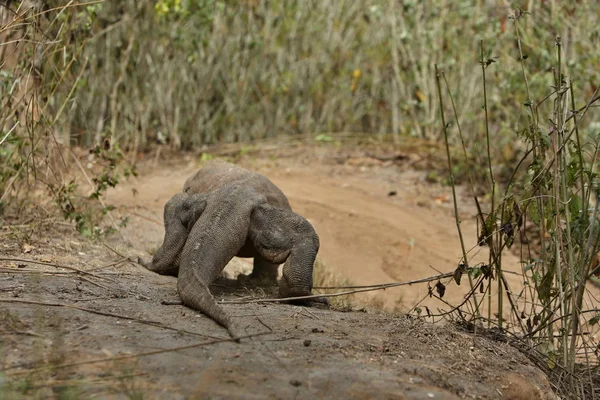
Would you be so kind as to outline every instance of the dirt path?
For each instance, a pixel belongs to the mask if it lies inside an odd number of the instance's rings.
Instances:
[[[161,300],[177,298],[175,278],[158,276],[123,260],[106,247],[83,241],[65,228],[55,228],[53,233],[28,242],[8,241],[3,245],[2,254],[14,259],[0,261],[0,369],[0,394],[7,398],[60,398],[69,392],[77,398],[245,398],[454,399],[463,398],[554,399],[547,378],[520,353],[507,344],[462,332],[451,326],[429,324],[404,316],[371,312],[312,309],[279,304],[224,304],[225,309],[253,336],[239,344],[213,342],[225,338],[225,331],[212,321],[182,306],[161,305]],[[350,158],[341,163],[320,159],[319,149],[296,149],[294,155],[265,153],[241,159],[241,164],[266,174],[288,195],[295,210],[310,219],[322,239],[320,258],[328,269],[357,285],[416,279],[455,269],[460,253],[446,187],[423,183],[423,173],[400,169],[392,164]],[[144,169],[140,177],[118,186],[106,200],[117,207],[117,213],[131,217],[128,226],[105,244],[118,253],[129,256],[145,254],[162,243],[162,207],[199,165],[196,159],[170,166]],[[423,284],[372,294],[389,309],[408,310],[428,292]],[[258,294],[224,278],[211,288],[216,297],[228,301]],[[465,291],[464,284],[459,290],[449,284],[446,298],[457,303]],[[230,276],[249,267],[248,261],[235,259],[228,268]],[[475,242],[475,226],[465,219],[464,230],[470,247]],[[444,305],[432,298],[424,302],[433,310]],[[54,265],[70,266],[86,273],[60,268]],[[33,259],[47,263],[42,265],[26,261]]]
[[[451,209],[451,192],[449,187],[424,182],[425,173],[401,169],[392,164],[377,163],[361,160],[340,165],[314,161],[307,163],[295,152],[293,157],[281,156],[276,160],[260,154],[241,160],[242,165],[267,175],[288,197],[294,210],[304,216],[313,224],[321,239],[319,258],[329,270],[356,285],[409,281],[453,271],[461,259],[460,243]],[[117,188],[108,200],[122,207],[137,210],[124,234],[136,249],[155,249],[162,239],[162,226],[149,220],[161,221],[163,205],[202,163],[190,160],[189,164],[171,169],[162,169],[150,176]],[[387,310],[410,311],[417,303],[433,307],[444,306],[438,301],[427,299],[427,285],[414,285],[368,293],[365,297],[383,304]],[[473,216],[467,213],[473,206],[464,200],[461,226],[472,266],[478,262],[487,262],[487,249],[476,246],[477,228]],[[458,304],[466,291],[465,286],[458,288],[450,282],[445,298],[452,304]],[[509,271],[521,271],[517,257],[507,254],[502,261]],[[233,269],[240,270],[249,265],[247,260],[234,260]],[[508,279],[512,287],[522,286],[517,276],[508,274]],[[132,194],[132,187],[137,191],[137,196]]]

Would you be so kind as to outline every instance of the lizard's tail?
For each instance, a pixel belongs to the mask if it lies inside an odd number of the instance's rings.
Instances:
[[[178,290],[180,298],[185,305],[206,315],[222,326],[226,328],[230,336],[238,342],[242,332],[227,314],[215,301],[207,286],[197,280],[196,277],[184,276],[189,274],[183,269],[178,280]]]

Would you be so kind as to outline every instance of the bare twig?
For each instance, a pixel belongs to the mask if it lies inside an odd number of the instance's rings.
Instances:
[[[31,259],[16,258],[10,257],[0,257],[0,261],[16,262],[37,264],[42,265],[49,266],[57,268],[61,268],[77,272],[78,273],[91,276],[98,279],[102,279],[110,281],[114,283],[111,279],[97,275],[93,273],[74,267],[62,265],[61,264],[53,263]]]
[[[117,266],[126,262],[130,262],[132,261],[128,258],[123,258],[119,260],[118,261],[109,263],[105,265],[104,265],[88,270],[89,272],[93,272],[102,270]]]
[[[10,334],[23,335],[28,336],[32,336],[42,338],[44,338],[44,336],[35,332],[30,330],[26,331],[9,330],[7,333]]]
[[[403,286],[421,283],[425,283],[435,281],[439,279],[449,278],[454,276],[454,272],[447,272],[449,273],[444,273],[430,277],[414,280],[402,282],[396,282],[381,284],[366,285],[344,286],[316,286],[312,288],[321,290],[326,289],[361,289],[370,288],[374,290],[385,289],[390,287]],[[466,269],[465,273],[469,271],[471,269]]]
[[[184,330],[167,326],[160,322],[156,321],[147,320],[111,313],[99,311],[74,305],[58,303],[34,301],[32,300],[0,298],[0,302],[5,303],[16,303],[23,304],[40,305],[48,307],[60,307],[74,309],[98,315],[128,320],[147,325],[192,335],[206,337],[216,339],[221,339],[223,338]]]
[[[161,226],[163,225],[163,222],[150,217],[145,216],[136,212],[131,212],[131,215],[133,215],[151,222]]]
[[[240,339],[247,339],[267,335],[272,332],[259,332],[259,333],[242,336],[236,339],[232,338],[219,338],[209,341],[197,343],[190,345],[158,350],[142,353],[125,355],[114,357],[109,357],[100,359],[83,361],[58,365],[47,365],[36,369],[19,371],[12,373],[12,375],[18,375],[29,374],[43,371],[49,369],[55,370],[84,365],[106,362],[111,362],[128,359],[148,356],[173,352],[195,348],[207,346],[214,344],[229,342],[234,342]],[[14,370],[15,366],[2,369],[2,371],[7,371]]]
[[[388,288],[410,285],[418,283],[432,282],[441,279],[454,277],[454,272],[450,273],[446,273],[426,278],[404,282],[397,282],[385,284],[369,285],[362,286],[357,289],[336,293],[318,294],[314,295],[280,298],[274,299],[270,298],[264,299],[235,300],[218,302],[222,304],[238,304],[257,303],[280,302],[284,301],[305,300],[327,297],[334,297],[364,292],[379,290],[384,290]],[[315,289],[326,289],[326,287],[315,287]]]
[[[14,125],[6,134],[0,141],[0,146],[4,142],[13,130],[18,126],[18,122],[14,124]]]

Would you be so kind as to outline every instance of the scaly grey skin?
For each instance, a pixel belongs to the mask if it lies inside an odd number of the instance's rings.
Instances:
[[[179,267],[179,256],[191,227],[197,218],[190,221],[186,221],[183,225],[189,225],[188,229],[183,229],[181,220],[188,215],[187,211],[178,211],[179,207],[184,208],[184,202],[193,200],[186,200],[185,194],[192,195],[207,194],[228,184],[238,183],[250,187],[265,196],[269,204],[279,208],[291,211],[289,203],[282,191],[263,175],[253,172],[223,161],[217,160],[208,163],[184,183],[183,192],[173,197],[165,207],[165,241],[151,260],[138,259],[138,262],[148,269],[163,275],[177,276]],[[262,257],[255,249],[251,241],[247,240],[237,257],[254,257],[253,271],[249,276],[241,275],[237,278],[242,282],[246,283],[264,285],[272,285],[277,284],[277,274],[279,265],[270,262]]]
[[[311,295],[313,266],[319,247],[319,239],[311,225],[302,217],[290,211],[277,208],[267,203],[265,196],[256,192],[253,188],[232,183],[223,187],[208,195],[206,208],[192,229],[181,254],[181,264],[178,280],[178,292],[184,304],[209,316],[227,329],[232,337],[241,337],[241,331],[216,303],[209,291],[208,287],[219,275],[227,264],[245,245],[247,240],[251,241],[259,255],[268,262],[274,264],[284,263],[283,274],[279,287],[280,297]]]
[[[183,193],[176,194],[165,206],[165,241],[150,262],[139,261],[147,268],[158,273],[178,276],[178,292],[184,304],[207,315],[226,328],[233,338],[240,337],[242,332],[220,307],[215,302],[208,288],[234,256],[254,257],[254,270],[248,278],[263,283],[277,282],[277,265],[284,263],[283,276],[279,284],[279,293],[282,298],[311,295],[314,262],[319,248],[319,239],[311,224],[301,216],[292,212],[287,199],[280,190],[265,177],[226,163],[211,163],[185,182]],[[328,304],[325,298],[299,303],[309,305],[313,302]]]
[[[185,181],[183,191],[187,193],[208,193],[227,184],[238,183],[251,188],[264,196],[269,204],[279,208],[291,211],[291,207],[285,194],[265,176],[223,161],[216,160],[207,163],[195,174]],[[270,262],[262,257],[255,249],[251,241],[247,240],[245,244],[237,255],[239,257],[253,257],[253,269],[250,275],[239,274],[238,281],[255,285],[273,285],[277,284],[278,265]]]
[[[180,255],[190,231],[206,207],[206,194],[199,194],[177,193],[166,204],[164,208],[164,216],[165,234],[163,243],[154,255],[151,261],[146,261],[138,257],[138,262],[149,270],[162,275],[178,276],[180,259]]]

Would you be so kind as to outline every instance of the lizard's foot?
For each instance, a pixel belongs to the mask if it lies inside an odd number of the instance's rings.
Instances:
[[[177,277],[178,275],[179,268],[178,264],[171,264],[167,265],[155,264],[154,258],[150,259],[145,259],[141,257],[137,257],[137,263],[142,266],[149,271],[154,272],[160,275],[172,276]]]
[[[315,306],[323,308],[330,308],[330,303],[327,297],[319,297],[312,299],[308,300],[309,304],[309,306],[313,307]]]
[[[327,297],[316,297],[316,298],[293,300],[288,301],[289,304],[308,307],[328,308],[330,307],[330,303]]]
[[[237,278],[238,281],[241,285],[254,287],[255,286],[260,286],[264,287],[269,286],[277,286],[277,277],[275,277],[263,274],[258,274],[252,273],[248,275],[244,274],[239,274]]]
[[[147,269],[152,265],[152,260],[146,260],[141,257],[138,257],[137,259],[137,263],[141,265]]]

